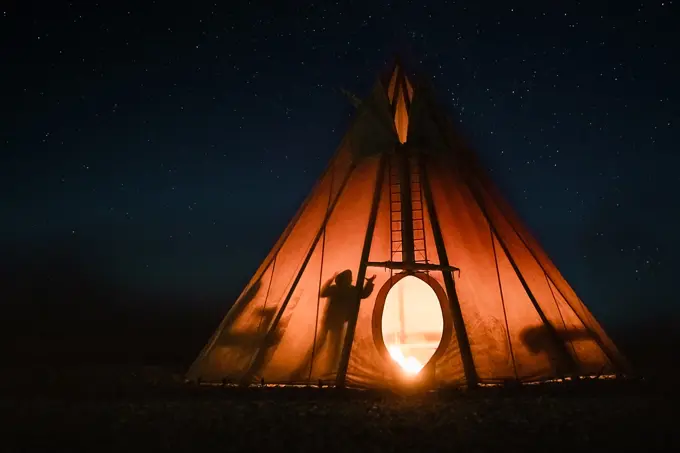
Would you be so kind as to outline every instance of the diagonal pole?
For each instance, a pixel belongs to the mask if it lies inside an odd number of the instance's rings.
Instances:
[[[387,161],[387,153],[382,153],[378,167],[371,208],[369,216],[357,278],[356,291],[356,296],[354,301],[354,305],[350,307],[352,311],[345,336],[341,357],[338,370],[336,377],[336,387],[345,387],[346,376],[350,355],[354,337],[361,299],[361,295],[365,278],[371,246],[382,189]]]
[[[530,300],[535,310],[539,316],[558,353],[563,364],[572,372],[578,372],[578,367],[577,363],[568,351],[563,341],[560,337],[557,331],[545,314],[525,279],[505,242],[499,234],[486,209],[486,206],[482,197],[478,192],[477,188],[472,184],[468,183],[467,185],[476,203],[480,209],[492,232],[499,244]]]
[[[250,383],[254,374],[263,364],[268,347],[276,334],[276,330],[283,314],[314,252],[316,246],[323,234],[336,205],[341,196],[355,167],[354,163],[347,172],[343,180],[336,196],[326,213],[325,217],[316,235],[313,240],[310,248],[295,278],[270,327],[263,341],[262,346],[257,352],[247,371],[242,378],[242,382],[246,385]]]
[[[456,338],[460,349],[464,372],[468,388],[474,388],[478,382],[478,376],[475,367],[469,339],[456,290],[452,272],[442,271],[444,281],[446,290],[449,300],[453,319]],[[424,156],[421,154],[419,159],[420,163],[421,185],[424,194],[432,228],[436,248],[439,259],[440,265],[445,266],[449,266],[448,258],[438,217],[434,203],[429,178],[427,174],[427,168],[423,160]]]

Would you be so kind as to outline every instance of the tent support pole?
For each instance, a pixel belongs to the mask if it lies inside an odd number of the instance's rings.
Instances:
[[[443,271],[442,273],[452,312],[456,337],[460,349],[467,386],[469,388],[475,388],[478,382],[478,377],[474,363],[469,340],[466,330],[452,272]],[[418,157],[421,177],[421,185],[426,204],[428,210],[439,261],[441,266],[449,266],[448,258],[436,210],[434,203],[430,183],[427,174],[427,168],[423,160],[424,156],[421,153]]]
[[[361,300],[361,295],[366,274],[367,267],[377,215],[381,194],[383,187],[384,175],[388,158],[387,153],[382,153],[378,167],[371,207],[364,242],[356,283],[356,297],[347,327],[342,352],[338,369],[336,376],[336,387],[344,387],[357,322]]]
[[[493,233],[498,240],[501,247],[508,258],[523,287],[527,293],[534,307],[537,311],[546,328],[556,344],[567,365],[574,371],[578,370],[576,362],[569,353],[554,327],[550,324],[534,296],[511,255],[509,253],[506,244],[497,233],[496,228],[490,220],[484,204],[477,191],[475,185],[468,180],[466,184],[488,223]],[[455,149],[455,144],[451,142],[450,136],[446,133],[447,129],[442,123],[441,115],[435,115],[433,119],[436,125],[450,150]],[[438,113],[438,110],[433,110]]]
[[[563,362],[570,371],[578,374],[578,367],[576,362],[569,352],[564,342],[560,337],[557,331],[547,318],[534,295],[511,254],[505,242],[500,236],[495,226],[488,215],[484,202],[477,192],[476,187],[472,184],[468,184],[469,189],[494,235],[506,256],[534,307],[559,354]]]
[[[630,367],[626,360],[621,358],[620,354],[612,353],[611,349],[606,345],[598,333],[589,327],[586,321],[572,306],[569,300],[557,285],[551,276],[549,276],[547,270],[543,264],[538,258],[533,249],[528,244],[519,232],[511,218],[507,214],[505,208],[497,202],[496,204],[499,211],[512,228],[515,233],[520,239],[525,248],[529,251],[532,256],[541,268],[549,284],[552,283],[556,290],[562,297],[567,305],[588,332],[592,338],[605,355],[610,362],[614,366],[619,370],[626,372],[630,371]],[[583,307],[587,310],[587,307]]]
[[[242,304],[244,297],[256,282],[260,280],[264,274],[268,269],[270,264],[275,261],[282,246],[292,231],[295,225],[328,174],[333,171],[334,164],[337,160],[345,140],[336,149],[336,150],[321,176],[314,185],[302,204],[289,222],[281,235],[274,244],[261,265],[257,269],[254,275],[238,297],[234,305],[226,314],[209,340],[204,346],[197,357],[192,364],[186,374],[188,376],[192,376],[199,365],[205,358],[210,350],[214,347],[216,341],[220,334],[235,318],[237,311],[232,309]]]
[[[329,208],[316,235],[313,240],[309,250],[295,279],[292,284],[273,321],[264,338],[263,345],[256,353],[247,371],[242,378],[242,383],[248,385],[251,383],[254,374],[261,366],[264,361],[266,353],[276,333],[276,330],[284,312],[313,254],[316,246],[323,234],[336,205],[342,194],[352,173],[356,165],[352,165],[349,169],[342,182],[337,194]],[[328,190],[333,190],[331,186]]]

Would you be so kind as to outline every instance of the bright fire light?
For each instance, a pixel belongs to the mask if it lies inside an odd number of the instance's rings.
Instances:
[[[401,349],[397,346],[389,346],[388,349],[390,355],[395,362],[400,365],[403,370],[409,374],[415,375],[415,374],[419,373],[423,366],[417,359],[411,356],[405,357]]]
[[[440,302],[433,288],[423,280],[415,276],[408,275],[402,278],[388,291],[382,315],[382,339],[392,360],[402,369],[404,374],[411,377],[417,375],[431,359],[439,346],[443,333],[443,317]]]

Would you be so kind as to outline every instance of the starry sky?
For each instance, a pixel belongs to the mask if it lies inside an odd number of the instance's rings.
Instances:
[[[0,191],[0,244],[5,300],[10,302],[12,324],[31,338],[65,338],[64,325],[75,336],[134,331],[148,343],[161,332],[181,339],[191,337],[190,356],[204,342],[294,213],[332,155],[354,112],[342,89],[364,96],[395,53],[431,79],[442,103],[489,168],[494,179],[591,310],[609,330],[679,315],[672,278],[680,268],[674,257],[680,249],[677,192],[680,157],[675,140],[680,132],[680,38],[673,16],[677,1],[602,2],[598,1],[467,1],[205,2],[198,0],[182,4],[146,0],[106,2],[10,2],[0,6]]]

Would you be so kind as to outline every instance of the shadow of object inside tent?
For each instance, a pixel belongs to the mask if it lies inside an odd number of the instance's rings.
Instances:
[[[244,373],[255,354],[266,353],[270,349],[275,347],[280,342],[281,336],[279,331],[268,332],[279,307],[275,303],[268,307],[265,300],[264,306],[253,309],[249,307],[261,288],[261,281],[257,280],[251,287],[232,308],[227,315],[229,319],[227,323],[220,327],[221,330],[209,354],[214,353],[216,349],[220,351],[220,361],[224,366],[229,368],[226,374],[230,372]],[[241,376],[225,376],[224,379],[237,379]],[[240,329],[237,323],[244,327]]]
[[[255,314],[259,319],[255,317],[247,323],[254,328],[243,330],[232,330],[233,326],[241,317],[245,310],[255,297],[260,289],[261,285],[261,281],[257,280],[249,289],[237,302],[228,313],[229,320],[225,325],[221,326],[221,331],[215,342],[215,346],[226,346],[244,348],[255,348],[261,345],[268,328],[276,312],[276,306],[267,308],[266,304],[261,308],[255,310]]]
[[[553,369],[558,372],[562,371],[566,372],[569,368],[569,364],[562,358],[565,351],[576,361],[578,367],[578,360],[573,353],[571,342],[580,340],[593,339],[592,333],[585,329],[554,329],[557,336],[557,340],[545,326],[532,326],[524,329],[520,334],[522,341],[529,351],[534,355],[545,353]]]
[[[257,324],[259,326],[251,330],[231,331],[227,331],[220,334],[215,345],[225,347],[236,347],[251,351],[259,346],[265,345],[266,336],[267,332],[266,327],[270,324],[276,313],[276,307],[258,309],[256,312],[260,319]],[[266,344],[271,347],[278,343],[280,337],[276,335],[271,335]]]
[[[277,316],[282,307],[276,303],[253,309],[252,304],[258,302],[254,300],[261,288],[261,282],[257,281],[230,311],[227,323],[220,327],[221,331],[208,355],[216,353],[215,359],[222,369],[223,379],[230,381],[236,380],[246,385],[263,378],[264,372],[286,332],[291,316]],[[322,348],[324,352],[324,373],[333,373],[339,362],[346,330],[354,313],[352,309],[357,297],[357,286],[352,284],[352,270],[347,269],[333,275],[319,290],[319,297],[327,300],[324,315],[309,349],[302,354],[286,358],[294,363],[299,356],[299,365],[292,367],[291,380],[295,382],[306,381],[312,365]],[[360,294],[361,299],[365,299],[373,292],[375,276],[366,279]],[[294,309],[295,303],[284,308],[284,312]]]

